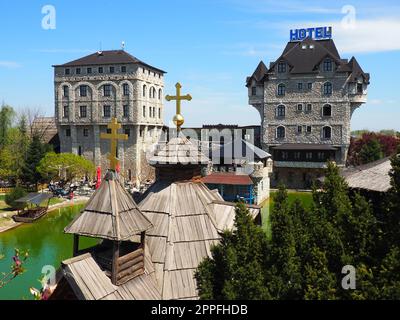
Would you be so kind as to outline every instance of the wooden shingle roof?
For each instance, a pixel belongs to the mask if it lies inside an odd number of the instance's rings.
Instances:
[[[128,192],[123,187],[117,179],[114,172],[108,171],[100,187],[92,196],[82,211],[64,230],[67,234],[68,233],[113,240],[127,240],[136,235],[152,227],[151,223],[142,213]]]
[[[388,191],[391,187],[390,178],[389,173],[391,169],[391,161],[389,157],[371,163],[343,170],[341,174],[344,177],[350,188],[367,190],[380,192],[384,192]]]
[[[158,165],[183,164],[183,165],[190,164],[208,164],[210,160],[202,153],[200,149],[200,145],[194,143],[181,134],[177,137],[171,138],[169,142],[165,144],[161,145],[157,145],[153,156],[149,160],[149,164],[154,166]]]
[[[64,277],[68,282],[76,297],[81,300],[159,300],[161,297],[157,287],[154,275],[154,269],[148,256],[145,261],[146,271],[144,274],[133,279],[120,286],[116,286],[112,284],[110,279],[98,265],[90,253],[87,253],[67,260],[62,262],[62,270]]]
[[[218,243],[220,239],[220,232],[233,226],[235,214],[235,206],[230,203],[225,203],[218,192],[210,190],[200,181],[186,181],[176,182],[158,181],[146,191],[144,199],[138,204],[141,210],[155,226],[146,233],[147,243],[155,270],[155,274],[162,299],[198,299],[197,288],[194,273],[201,261],[205,258],[211,256],[211,246]],[[258,215],[260,209],[254,208]]]

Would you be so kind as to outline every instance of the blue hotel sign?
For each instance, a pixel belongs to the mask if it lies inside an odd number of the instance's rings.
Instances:
[[[319,39],[331,39],[332,35],[332,27],[318,27],[316,28],[310,28],[296,29],[290,30],[290,41],[301,41],[308,37],[314,39],[318,40]]]

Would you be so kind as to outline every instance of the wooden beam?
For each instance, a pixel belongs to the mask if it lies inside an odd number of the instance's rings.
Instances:
[[[120,245],[119,241],[113,241],[113,249],[112,268],[112,282],[115,286],[117,283],[118,266],[119,250]]]
[[[144,231],[142,232],[141,233],[141,244],[143,251],[143,256],[145,253],[145,231]]]
[[[80,235],[74,234],[73,241],[73,257],[77,256],[79,251],[79,236]]]

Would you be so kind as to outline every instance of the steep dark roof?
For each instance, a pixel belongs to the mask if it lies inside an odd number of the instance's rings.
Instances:
[[[351,70],[352,70],[351,77],[350,81],[352,82],[356,81],[356,78],[361,77],[363,77],[364,80],[368,82],[370,77],[369,73],[364,73],[362,69],[354,56],[353,56],[349,62],[348,65]]]
[[[354,57],[348,62],[347,59],[342,59],[339,54],[337,49],[332,39],[322,40],[316,40],[309,38],[307,38],[299,42],[288,42],[281,56],[275,61],[270,64],[269,71],[262,61],[251,76],[246,79],[248,86],[252,79],[256,80],[257,82],[262,81],[269,72],[273,72],[276,65],[279,61],[286,61],[289,66],[289,71],[291,74],[312,73],[317,73],[318,71],[317,67],[325,57],[330,57],[338,65],[336,72],[347,72],[351,74],[349,80],[350,82],[357,81],[354,79],[362,77],[365,81],[369,82],[369,74],[363,72],[363,71]],[[306,45],[306,49],[302,48]],[[313,45],[313,49],[309,47]]]
[[[54,67],[72,67],[79,66],[96,65],[119,64],[140,64],[156,70],[163,73],[167,73],[162,70],[147,64],[140,60],[123,50],[110,50],[108,51],[100,51],[86,56],[60,65],[54,65]]]
[[[252,79],[256,80],[258,82],[262,80],[268,71],[268,69],[262,60],[260,62],[251,77],[248,77],[246,82],[249,84],[249,81]]]
[[[336,63],[340,64],[341,60],[333,40],[320,40],[318,41],[308,38],[300,42],[290,42],[286,47],[283,53],[279,59],[274,62],[273,67],[280,61],[285,60],[291,67],[290,73],[303,73],[318,72],[315,68],[325,57],[331,57]],[[307,45],[307,49],[302,49],[303,45]],[[310,45],[314,45],[313,49],[308,48]]]

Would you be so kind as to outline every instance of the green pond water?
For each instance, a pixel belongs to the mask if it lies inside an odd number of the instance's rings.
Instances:
[[[24,264],[26,271],[14,279],[4,287],[0,289],[0,300],[9,299],[33,299],[29,291],[29,287],[41,288],[39,280],[43,275],[42,268],[47,265],[53,266],[57,270],[60,266],[60,262],[72,256],[73,242],[73,235],[63,234],[63,230],[81,209],[84,205],[76,205],[54,210],[50,212],[44,217],[32,224],[25,224],[13,229],[0,234],[0,255],[4,255],[4,258],[0,260],[0,278],[2,272],[9,272],[15,247],[21,250],[29,250],[29,257]],[[85,248],[96,244],[96,240],[82,237],[80,241],[80,249]]]

